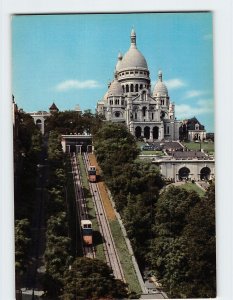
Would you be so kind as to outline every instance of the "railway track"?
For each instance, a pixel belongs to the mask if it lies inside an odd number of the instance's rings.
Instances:
[[[75,193],[75,197],[77,208],[77,214],[78,212],[80,223],[82,219],[83,220],[89,219],[88,214],[85,196],[84,193],[81,179],[81,175],[80,170],[78,167],[77,159],[75,154],[74,153],[70,155],[72,170],[74,186]],[[94,258],[96,257],[94,247],[86,246],[84,244],[82,239],[81,243],[82,242],[83,253],[85,257]],[[81,235],[81,224],[79,223],[80,237]]]
[[[105,211],[101,198],[99,188],[97,183],[89,183],[89,185],[96,211],[96,215],[99,226],[100,231],[103,238],[104,245],[104,249],[107,263],[111,268],[115,277],[116,278],[126,282],[124,276],[124,275],[120,261],[114,241],[112,236],[110,227]],[[87,152],[82,155],[86,170],[87,171],[90,164]]]

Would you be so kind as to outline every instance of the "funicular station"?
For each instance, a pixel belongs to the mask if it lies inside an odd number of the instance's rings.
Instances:
[[[68,153],[74,152],[75,153],[81,153],[85,152],[92,153],[93,151],[92,139],[92,135],[85,134],[81,135],[72,134],[68,135],[62,135],[62,139],[61,141],[63,152]]]

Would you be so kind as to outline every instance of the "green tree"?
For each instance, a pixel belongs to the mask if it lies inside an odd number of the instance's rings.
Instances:
[[[195,192],[187,191],[174,187],[165,190],[161,195],[156,205],[155,224],[153,231],[155,237],[152,243],[150,253],[150,261],[156,274],[169,296],[173,298],[184,298],[213,297],[215,294],[215,237],[214,196],[213,187],[211,187],[203,199],[198,196]]]
[[[65,212],[61,212],[50,217],[47,222],[46,241],[46,247],[44,255],[45,261],[46,273],[44,277],[44,283],[49,282],[49,284],[45,284],[44,287],[46,294],[50,297],[58,297],[59,294],[62,287],[62,281],[63,275],[65,271],[68,267],[72,259],[70,253],[71,241],[68,235],[68,230],[67,217]],[[51,290],[51,285],[53,287]]]
[[[216,297],[216,249],[215,226],[215,186],[213,183],[207,191],[205,197],[195,205],[195,206],[190,212],[188,218],[189,222],[185,228],[183,233],[186,243],[185,245],[188,259],[189,269],[189,286],[186,291],[187,297],[199,297],[212,298]]]
[[[23,219],[19,220],[15,220],[15,258],[16,272],[24,272],[28,261],[29,253],[29,246],[31,241],[30,234],[30,224],[28,219]]]
[[[58,162],[62,160],[64,155],[63,154],[61,142],[61,138],[59,133],[55,131],[51,131],[49,134],[48,145],[48,159],[50,160],[51,164],[52,162],[55,163],[58,161]]]
[[[106,176],[112,175],[112,166],[122,166],[127,163],[132,162],[136,158],[139,153],[139,149],[137,147],[135,138],[130,134],[125,126],[121,124],[108,123],[104,123],[103,125],[95,135],[94,138],[95,153],[103,171]]]
[[[126,284],[119,280],[115,279],[110,268],[106,264],[101,261],[96,259],[82,258],[76,258],[76,259],[68,270],[65,271],[64,278],[64,287],[63,294],[60,299],[71,300],[86,300],[91,299],[91,300],[107,298],[105,299],[121,299],[127,297],[127,293]]]
[[[154,224],[154,210],[159,191],[163,187],[164,183],[160,176],[158,168],[148,163],[136,159],[140,151],[137,146],[135,138],[129,132],[125,126],[121,124],[108,123],[104,123],[94,137],[95,152],[102,169],[104,177],[113,197],[117,209],[121,214],[125,224],[128,235],[133,245],[134,251],[138,261],[142,266],[145,262],[145,259],[152,236],[151,233],[151,228]]]
[[[45,127],[46,133],[48,133],[54,130],[60,133],[61,134],[71,134],[69,133],[75,134],[92,133],[96,131],[99,127],[102,121],[102,119],[100,116],[92,114],[89,110],[85,110],[83,114],[81,112],[73,111],[69,111],[59,112],[52,115],[48,118],[47,117]]]

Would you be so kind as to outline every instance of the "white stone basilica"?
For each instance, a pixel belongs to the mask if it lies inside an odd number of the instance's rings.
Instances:
[[[179,129],[181,122],[176,120],[175,115],[175,104],[171,103],[166,85],[164,84],[161,71],[159,71],[157,81],[152,94],[151,87],[150,73],[145,59],[141,52],[137,49],[136,42],[136,34],[133,28],[131,35],[131,44],[129,49],[124,56],[119,53],[117,63],[115,68],[114,79],[108,86],[108,90],[102,100],[97,103],[97,113],[104,115],[108,121],[125,123],[132,134],[139,138],[143,138],[148,141],[179,140]]]

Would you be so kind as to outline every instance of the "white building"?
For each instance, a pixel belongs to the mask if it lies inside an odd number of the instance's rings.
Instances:
[[[158,79],[153,91],[151,91],[151,83],[150,74],[146,60],[142,54],[137,48],[136,41],[136,34],[133,28],[130,36],[131,44],[129,49],[124,56],[119,53],[117,63],[115,68],[114,79],[108,86],[108,90],[102,100],[97,103],[97,112],[104,115],[106,119],[115,122],[121,122],[126,124],[132,134],[139,138],[143,138],[148,141],[179,140],[179,129],[181,122],[176,120],[175,115],[175,104],[170,101],[168,90],[163,81],[162,71],[158,72]]]

